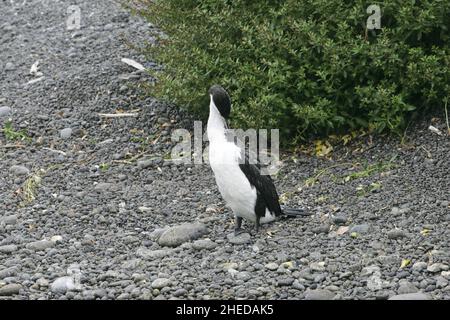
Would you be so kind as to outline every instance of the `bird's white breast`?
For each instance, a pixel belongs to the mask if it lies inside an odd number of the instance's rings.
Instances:
[[[209,159],[211,167],[214,173],[217,185],[220,192],[229,207],[233,210],[234,214],[249,220],[255,221],[255,217],[254,210],[256,202],[256,189],[252,187],[244,174],[239,167],[238,156],[239,151],[233,143],[229,142],[217,143],[213,140],[210,144],[209,151]]]

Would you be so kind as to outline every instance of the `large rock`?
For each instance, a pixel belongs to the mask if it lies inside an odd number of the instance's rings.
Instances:
[[[0,272],[0,280],[4,279],[4,278],[16,276],[18,269],[15,267],[9,267],[11,268],[1,269]]]
[[[188,223],[180,225],[171,227],[165,230],[158,239],[158,243],[162,246],[169,246],[174,247],[186,242],[197,239],[207,233],[207,228],[204,224],[200,223]]]
[[[0,296],[7,296],[14,295],[18,294],[21,288],[21,285],[19,284],[8,284],[0,288]]]
[[[67,139],[71,137],[73,130],[70,128],[65,128],[60,131],[60,137],[63,139]]]
[[[245,232],[241,233],[238,233],[240,234],[236,235],[233,233],[228,234],[227,237],[228,241],[233,244],[245,244],[250,242],[251,238],[250,234]]]
[[[162,258],[168,256],[172,253],[173,249],[167,249],[151,250],[144,247],[142,247],[137,249],[137,255],[145,259],[149,259],[150,260]]]
[[[30,173],[29,169],[24,166],[20,165],[14,165],[10,167],[10,171],[15,175],[19,176],[28,175]]]
[[[155,289],[160,289],[171,286],[172,283],[170,279],[164,278],[157,278],[152,282],[151,287]]]
[[[64,277],[57,278],[51,285],[51,291],[55,293],[65,294],[68,291],[74,290],[76,287],[73,278],[68,276],[64,276]]]
[[[397,292],[399,295],[415,293],[419,291],[418,288],[411,283],[406,281],[402,282],[401,282]]]
[[[17,245],[12,244],[10,245],[6,245],[0,246],[0,253],[5,253],[9,254],[18,250],[18,249]]]
[[[305,296],[305,300],[331,300],[334,298],[335,294],[335,293],[325,289],[317,289],[313,290],[309,290],[307,291]]]
[[[197,250],[211,250],[217,247],[217,244],[211,240],[209,239],[200,239],[202,240],[197,240],[193,242],[192,247]]]
[[[0,118],[8,116],[11,112],[11,108],[7,106],[1,106],[0,109]]]
[[[39,241],[35,241],[27,244],[26,247],[28,249],[36,251],[40,251],[45,250],[54,246],[54,242],[47,240],[41,240]]]
[[[401,294],[390,297],[388,300],[431,300],[431,297],[428,295],[424,293],[420,292],[417,292],[415,293]]]

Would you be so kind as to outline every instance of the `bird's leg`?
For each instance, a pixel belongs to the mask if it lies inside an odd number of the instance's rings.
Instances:
[[[235,216],[235,228],[234,232],[235,236],[236,236],[243,232],[242,228],[241,230],[242,222],[242,217]]]
[[[256,233],[258,233],[260,228],[260,216],[256,216],[255,225]]]

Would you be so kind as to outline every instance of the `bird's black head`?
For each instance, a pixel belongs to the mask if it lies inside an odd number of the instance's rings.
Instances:
[[[222,116],[223,118],[227,119],[229,116],[231,109],[231,100],[228,94],[225,90],[224,88],[219,85],[213,85],[209,90],[208,92],[210,96],[211,95],[215,105]]]

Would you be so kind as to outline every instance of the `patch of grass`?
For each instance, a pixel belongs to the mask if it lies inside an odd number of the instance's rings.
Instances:
[[[11,121],[7,121],[4,125],[3,129],[1,129],[7,140],[16,141],[18,140],[23,141],[27,141],[27,142],[32,140],[23,129],[18,131],[14,130],[13,126]]]
[[[361,170],[347,175],[342,177],[339,177],[335,175],[330,173],[331,169],[338,167],[346,166],[358,167],[362,165],[358,163],[342,163],[334,165],[324,168],[320,170],[314,175],[308,178],[304,182],[304,186],[309,187],[314,185],[318,182],[321,177],[325,175],[329,175],[333,181],[337,183],[341,181],[348,182],[353,180],[371,176],[377,173],[384,172],[396,167],[395,161],[396,155],[388,161],[381,161],[374,164],[365,164]],[[373,189],[379,186],[374,184]]]
[[[352,163],[341,163],[343,164],[338,164],[319,170],[319,172],[313,176],[306,179],[304,183],[305,186],[307,187],[312,186],[316,183],[317,183],[321,176],[322,177],[324,175],[329,173],[331,169],[341,166],[345,166],[352,165]]]
[[[99,169],[103,172],[105,172],[109,170],[110,166],[108,163],[102,163],[99,165]]]
[[[42,180],[42,176],[45,174],[45,170],[42,169],[28,177],[25,181],[21,189],[22,189],[21,195],[22,199],[21,206],[25,206],[29,204],[35,200],[37,190],[40,185]]]
[[[376,164],[365,164],[362,170],[355,172],[352,173],[348,175],[343,178],[344,182],[348,182],[353,180],[371,176],[377,173],[381,173],[382,172],[387,171],[395,167],[395,166],[394,162],[395,158],[394,156],[392,159],[387,162],[383,162],[383,161],[375,163]]]
[[[369,192],[375,192],[381,189],[382,188],[382,184],[378,182],[373,182],[375,183],[371,183],[369,186],[365,186],[361,184],[358,185],[356,189],[356,193],[358,197],[362,197],[366,195]]]

